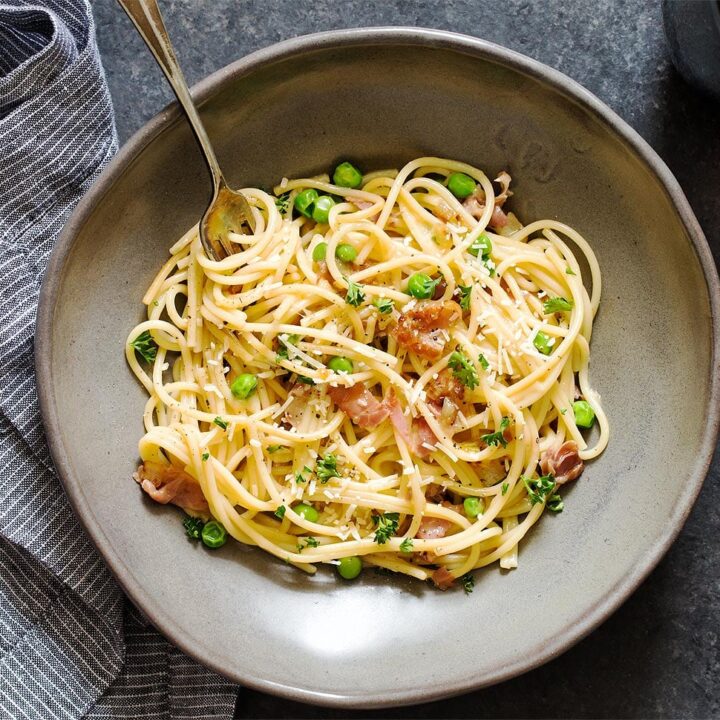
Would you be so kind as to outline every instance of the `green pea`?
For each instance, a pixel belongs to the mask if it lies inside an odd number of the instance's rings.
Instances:
[[[312,257],[313,261],[318,262],[324,261],[326,256],[327,248],[327,243],[323,242],[317,244],[313,250]]]
[[[476,518],[480,514],[484,512],[484,503],[482,499],[475,497],[468,497],[464,499],[463,504],[465,512],[468,518]]]
[[[308,504],[304,503],[299,503],[292,508],[298,515],[310,522],[317,522],[319,515],[318,511],[312,506]]]
[[[312,219],[319,223],[327,223],[328,221],[330,209],[335,205],[335,201],[329,195],[322,195],[315,200],[314,206],[312,212]]]
[[[360,171],[350,163],[346,161],[337,166],[333,174],[333,181],[335,185],[354,189],[361,186],[363,177]]]
[[[472,255],[476,257],[480,256],[484,259],[489,257],[492,251],[492,243],[487,234],[483,233],[477,238],[476,238],[468,249],[468,252]]]
[[[537,350],[542,354],[549,355],[552,351],[555,342],[556,341],[540,330],[534,338],[533,343]]]
[[[245,373],[240,375],[231,383],[231,391],[234,396],[241,399],[245,399],[255,392],[258,383],[257,379],[253,374]]]
[[[471,195],[476,190],[476,182],[470,177],[463,173],[452,173],[448,179],[448,188],[458,199],[463,199]]]
[[[576,425],[583,428],[591,428],[595,421],[595,412],[587,401],[583,400],[573,402],[573,409]]]
[[[341,558],[337,567],[338,572],[340,576],[347,580],[353,580],[362,572],[362,562],[360,558],[355,556]]]
[[[335,254],[337,258],[344,262],[350,263],[354,261],[357,257],[357,251],[354,246],[346,243],[341,243],[336,247]]]
[[[407,292],[411,295],[419,299],[426,299],[433,296],[436,287],[440,281],[439,279],[434,280],[424,273],[415,273],[408,278]]]
[[[349,359],[341,357],[335,356],[328,361],[328,367],[335,372],[340,373],[340,372],[349,373],[353,373],[353,363]]]
[[[307,217],[311,217],[314,203],[318,198],[318,194],[316,190],[312,188],[307,188],[296,195],[294,202],[294,206],[299,212]]]
[[[225,544],[227,540],[227,532],[222,524],[214,520],[211,520],[204,525],[201,534],[202,540],[205,545],[210,548],[218,548]]]

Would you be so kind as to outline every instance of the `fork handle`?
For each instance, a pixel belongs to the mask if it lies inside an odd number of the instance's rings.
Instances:
[[[189,91],[187,84],[176,57],[173,47],[166,29],[156,0],[117,0],[130,18],[164,73],[187,116],[198,141],[212,176],[215,192],[225,183],[213,149]]]

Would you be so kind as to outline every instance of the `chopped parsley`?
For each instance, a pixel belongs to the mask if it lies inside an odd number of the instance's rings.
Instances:
[[[153,362],[156,357],[158,347],[148,330],[146,330],[137,336],[131,343],[136,352],[147,362]]]
[[[479,382],[477,372],[467,356],[460,351],[455,350],[451,355],[448,362],[448,366],[453,369],[453,376],[470,389],[472,389],[477,386]]]
[[[413,550],[413,540],[410,538],[405,538],[400,545],[400,552],[405,553],[411,553]]]
[[[462,586],[465,593],[468,594],[472,593],[474,588],[475,582],[474,576],[471,573],[467,573],[458,579],[459,584]]]
[[[534,479],[529,479],[523,476],[522,479],[528,493],[528,497],[532,505],[539,503],[544,503],[554,489],[556,485],[553,475],[547,475]]]
[[[546,504],[547,508],[553,512],[558,513],[562,512],[564,508],[564,502],[559,494],[553,494],[549,499]]]
[[[278,210],[283,215],[287,212],[289,204],[289,200],[290,192],[288,191],[275,198],[275,203]]]
[[[348,287],[345,299],[348,304],[355,307],[359,306],[365,299],[365,295],[362,289],[362,286],[352,281],[348,281]]]
[[[382,314],[390,314],[394,308],[394,303],[391,299],[385,298],[374,298],[372,301],[372,305]]]
[[[481,353],[478,358],[478,360],[482,368],[486,371],[488,370],[490,366],[488,361],[485,357],[484,354]]]
[[[565,271],[567,275],[576,275],[576,273],[569,267],[567,267]]]
[[[221,429],[226,430],[228,426],[228,422],[219,416],[217,416],[213,419],[213,423],[220,427]]]
[[[207,461],[209,458],[209,452],[206,452],[201,455],[202,461]]]
[[[501,493],[503,496],[506,495],[507,492],[509,488],[509,484],[506,482],[505,481],[502,485],[501,489]]]
[[[286,507],[283,505],[281,505],[275,510],[274,515],[280,519],[283,519],[285,515],[286,511]]]
[[[315,472],[316,475],[322,484],[327,483],[332,477],[341,477],[337,469],[337,457],[332,454],[327,454],[319,459],[316,465]]]
[[[281,345],[277,352],[277,359],[289,359],[288,347],[291,345],[296,346],[300,339],[300,336],[296,334],[284,335],[278,336],[278,340]]]
[[[503,417],[500,423],[499,428],[496,432],[483,435],[480,439],[489,446],[497,446],[502,445],[503,448],[507,446],[508,442],[504,437],[504,431],[509,426],[510,422],[509,418]]]
[[[305,538],[304,537],[305,543],[303,546],[302,540],[297,544],[297,548],[298,552],[302,552],[303,549],[307,547],[315,548],[319,546],[319,542],[315,537],[310,536]]]
[[[460,297],[460,307],[464,310],[469,310],[470,308],[471,297],[472,289],[472,285],[468,286],[458,285],[458,289]]]
[[[303,467],[302,471],[295,473],[295,479],[298,484],[307,482],[307,478],[305,477],[305,473],[311,474],[313,470],[306,465]]]
[[[187,537],[193,540],[198,540],[201,538],[202,530],[205,524],[202,519],[190,516],[186,516],[183,520],[183,524]]]
[[[301,375],[297,375],[297,381],[303,384],[310,385],[315,385],[315,381],[313,379],[306,376]]]
[[[389,538],[397,532],[399,521],[399,513],[395,512],[391,512],[378,515],[373,515],[373,521],[376,527],[374,539],[379,544],[385,544]]]
[[[558,312],[570,311],[574,306],[573,301],[565,299],[564,297],[556,297],[546,300],[543,304],[544,314],[549,315]]]
[[[267,447],[267,453],[272,454],[282,449],[286,446],[278,445],[271,445]]]

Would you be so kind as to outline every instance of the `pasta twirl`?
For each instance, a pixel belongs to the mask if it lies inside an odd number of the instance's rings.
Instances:
[[[283,181],[273,195],[258,189],[244,189],[257,223],[254,235],[230,235],[237,252],[218,262],[206,258],[195,227],[178,241],[144,297],[149,317],[131,331],[125,348],[128,363],[148,392],[137,479],[155,500],[177,504],[193,516],[216,519],[236,540],[258,547],[312,574],[320,563],[340,563],[344,577],[362,566],[351,558],[446,587],[469,571],[498,561],[503,569],[517,566],[519,543],[545,509],[562,510],[560,485],[579,476],[584,462],[600,454],[608,442],[608,422],[588,376],[592,323],[600,301],[601,275],[591,247],[575,230],[555,220],[523,224],[503,207],[512,194],[507,172],[497,178],[499,192],[482,171],[461,162],[420,157],[398,171],[373,172],[344,187],[326,176]],[[593,284],[589,294],[569,241],[585,256]],[[583,431],[596,421],[598,429],[590,446]]]

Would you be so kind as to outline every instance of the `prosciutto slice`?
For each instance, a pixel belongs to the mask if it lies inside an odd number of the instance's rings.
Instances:
[[[133,477],[140,484],[142,488],[152,499],[161,504],[173,504],[184,509],[199,512],[209,512],[209,506],[196,479],[183,470],[172,465],[167,465],[151,461],[147,461],[140,465]]]
[[[358,383],[350,387],[330,387],[328,393],[337,406],[356,424],[365,429],[371,430],[376,427],[390,415],[390,410],[385,402],[380,403],[362,383]]]
[[[507,199],[513,194],[509,189],[511,181],[511,177],[506,171],[502,171],[494,181],[500,184],[502,189],[500,193],[495,196],[494,202],[495,206],[488,225],[496,230],[505,227],[508,223],[508,218],[502,208]],[[463,201],[464,208],[476,219],[480,219],[485,211],[485,193],[479,185],[475,192]]]
[[[476,219],[480,219],[485,211],[484,194],[480,196],[475,194],[468,197],[463,203],[464,208]],[[493,210],[491,217],[488,223],[490,227],[497,229],[501,228],[507,225],[508,220],[507,216],[500,206],[496,205]]]
[[[398,432],[408,445],[412,453],[421,458],[425,457],[431,452],[431,448],[426,446],[433,446],[437,439],[424,418],[414,418],[411,423],[403,412],[392,387],[384,403],[389,411],[390,421]]]
[[[388,418],[414,454],[421,458],[427,457],[438,439],[424,418],[420,417],[410,420],[406,417],[392,387],[383,402],[378,401],[365,385],[359,383],[351,387],[329,387],[328,393],[337,406],[356,424],[364,429],[371,430]]]
[[[444,537],[452,525],[449,521],[441,518],[429,517],[423,517],[415,537],[419,539],[439,539]]]
[[[577,479],[584,469],[584,464],[582,460],[579,456],[578,447],[575,441],[567,441],[559,447],[545,451],[540,458],[540,465],[543,473],[553,475],[556,483],[560,485],[573,480]]]
[[[425,300],[417,303],[400,314],[394,334],[399,344],[420,356],[434,361],[443,355],[449,336],[446,330],[454,323],[462,317],[462,310],[456,302],[450,300],[444,301]]]
[[[455,579],[453,575],[445,567],[441,567],[432,572],[432,580],[436,587],[441,590],[446,590],[453,586]]]

